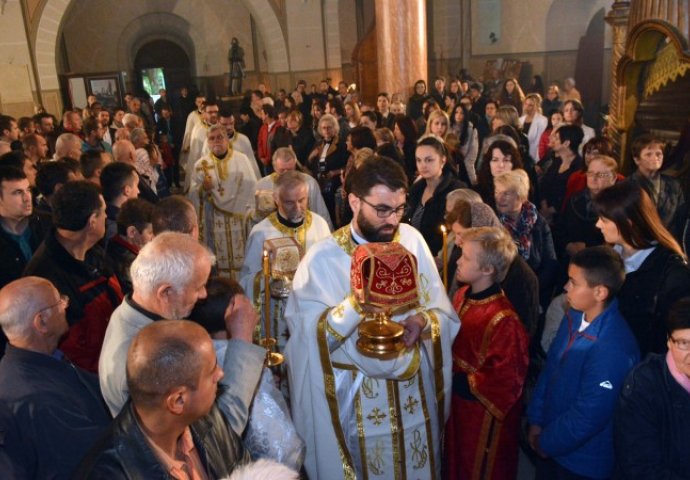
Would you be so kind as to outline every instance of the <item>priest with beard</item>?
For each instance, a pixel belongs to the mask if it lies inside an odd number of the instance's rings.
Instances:
[[[460,327],[459,320],[443,290],[443,286],[431,254],[421,234],[411,226],[399,223],[404,211],[408,180],[401,166],[389,158],[376,156],[364,162],[352,175],[348,200],[353,212],[353,221],[311,248],[301,262],[295,276],[285,315],[290,335],[285,352],[288,368],[293,416],[297,430],[306,443],[305,468],[310,478],[363,478],[374,475],[390,478],[440,478],[440,447],[441,429],[447,417],[451,388],[451,345]],[[362,355],[356,345],[359,336],[357,327],[371,307],[360,304],[352,294],[350,284],[351,256],[357,245],[370,242],[398,242],[416,257],[419,306],[405,313],[390,318],[404,327],[404,341],[406,348],[393,358],[381,359]]]

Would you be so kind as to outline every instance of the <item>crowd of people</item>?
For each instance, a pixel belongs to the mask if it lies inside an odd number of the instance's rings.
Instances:
[[[48,112],[18,119],[0,114],[0,356],[0,471],[9,478],[382,478],[517,479],[520,448],[535,465],[537,479],[687,478],[690,462],[684,452],[690,437],[690,244],[687,187],[664,168],[665,143],[647,132],[631,138],[633,173],[625,178],[612,139],[584,124],[584,108],[573,78],[545,87],[539,75],[524,90],[515,77],[492,83],[438,76],[430,89],[419,79],[407,94],[381,92],[370,104],[344,82],[270,92],[264,83],[245,93],[236,112],[227,104],[183,88],[170,97],[164,89],[155,103],[146,95],[125,94],[125,107],[109,109],[90,96],[86,108],[66,110],[60,121]],[[362,352],[358,327],[364,319],[382,312],[357,296],[351,285],[352,254],[368,243],[398,244],[414,257],[417,298],[412,307],[387,313],[402,326],[402,351],[382,359]],[[278,272],[277,247],[299,252],[290,272]],[[267,365],[267,348],[284,356],[283,365]]]

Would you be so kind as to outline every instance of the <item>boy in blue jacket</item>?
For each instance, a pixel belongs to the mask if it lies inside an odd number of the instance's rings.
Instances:
[[[568,269],[569,278],[565,287],[570,307],[549,350],[546,365],[540,376],[528,408],[529,432],[528,437],[531,446],[543,460],[538,461],[536,479],[562,480],[569,479],[606,479],[612,476],[614,467],[613,414],[619,393],[627,374],[639,360],[639,347],[625,320],[619,312],[616,296],[625,278],[624,265],[619,255],[607,246],[587,248],[573,256]]]

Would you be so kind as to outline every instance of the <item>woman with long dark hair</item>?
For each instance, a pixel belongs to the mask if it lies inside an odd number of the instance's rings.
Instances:
[[[513,105],[517,110],[520,116],[522,113],[522,109],[525,96],[516,78],[508,78],[504,82],[498,99],[502,105]]]
[[[498,175],[517,168],[524,168],[521,156],[516,146],[515,142],[511,142],[507,140],[496,140],[490,144],[485,154],[477,175],[477,184],[473,187],[480,195],[485,203],[496,210],[496,205],[494,195],[494,185],[493,178]]]
[[[463,157],[466,170],[471,184],[477,184],[476,163],[479,150],[479,145],[478,132],[474,125],[470,120],[470,114],[468,109],[461,103],[454,108],[450,118],[450,132],[454,134],[458,139],[458,143],[457,148]]]
[[[652,352],[663,353],[667,350],[664,322],[670,307],[677,300],[690,294],[690,273],[685,256],[679,244],[662,223],[653,202],[645,190],[637,182],[625,181],[602,190],[595,198],[594,205],[599,217],[596,225],[601,231],[606,242],[612,244],[624,261],[627,276],[618,296],[620,310],[638,341],[642,355]]]
[[[447,147],[441,139],[435,136],[428,136],[419,142],[416,151],[416,160],[420,178],[410,189],[408,201],[407,221],[421,232],[433,256],[442,248],[442,233],[440,228],[443,223],[443,219],[445,212],[446,197],[451,191],[467,186],[454,177],[448,166],[449,152]]]
[[[415,155],[418,133],[414,120],[410,116],[402,115],[396,115],[393,133],[395,137],[396,145],[403,153],[405,168],[409,181],[413,182],[416,176],[416,160]]]
[[[408,100],[408,110],[410,117],[414,120],[416,120],[423,115],[423,104],[429,97],[427,90],[427,86],[425,81],[420,79],[414,83],[414,93]]]
[[[583,131],[583,139],[580,145],[580,153],[582,153],[582,148],[588,141],[596,136],[594,129],[584,124],[584,106],[577,100],[571,99],[564,102],[562,107],[563,117],[566,123],[581,127]]]

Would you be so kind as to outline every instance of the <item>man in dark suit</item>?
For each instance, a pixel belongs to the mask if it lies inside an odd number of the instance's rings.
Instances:
[[[60,339],[69,329],[65,314],[70,299],[58,291],[48,280],[36,277],[24,277],[8,284],[0,292],[0,325],[9,339],[7,351],[0,364],[0,411],[14,412],[10,418],[0,414],[0,432],[10,431],[0,444],[0,465],[11,465],[9,472],[3,469],[3,478],[71,478],[75,468],[91,446],[106,430],[112,419],[101,396],[97,377],[69,363],[57,346]]]

